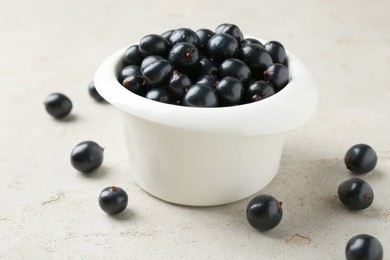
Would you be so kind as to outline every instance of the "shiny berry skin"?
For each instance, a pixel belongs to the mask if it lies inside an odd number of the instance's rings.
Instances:
[[[173,71],[172,75],[169,81],[168,88],[169,92],[173,94],[176,98],[182,99],[187,91],[192,86],[192,82],[188,76],[184,74],[177,71]]]
[[[139,44],[139,49],[140,51],[144,56],[155,55],[163,57],[166,57],[168,53],[169,49],[169,43],[166,39],[159,35],[154,34],[151,34],[144,36],[141,40]]]
[[[134,75],[141,75],[140,67],[139,66],[131,65],[127,65],[129,66],[125,66],[120,72],[118,76],[119,83],[120,82],[121,82],[127,77]]]
[[[364,174],[369,172],[374,169],[377,163],[377,156],[375,151],[369,145],[365,144],[356,144],[349,149],[346,153],[344,159],[345,164],[347,168],[352,172],[356,174]]]
[[[134,65],[139,66],[141,63],[144,57],[144,56],[139,49],[139,45],[133,45],[129,47],[128,47],[126,51],[125,50],[124,60],[124,64],[125,66],[130,65]]]
[[[195,84],[189,89],[185,95],[183,101],[183,106],[200,107],[217,107],[218,105],[218,100],[216,95],[212,88],[204,84]]]
[[[199,41],[199,45],[198,47],[200,51],[205,52],[207,48],[207,44],[208,42],[215,34],[214,32],[208,29],[200,29],[196,31],[197,36],[198,34]]]
[[[224,24],[219,25],[216,29],[216,33],[220,34],[221,33],[225,33],[230,35],[234,37],[237,41],[239,44],[243,39],[243,34],[239,28],[239,27],[233,24],[224,23]]]
[[[127,77],[122,81],[122,85],[127,89],[134,93],[139,95],[143,95],[147,89],[147,88],[144,84],[144,78],[140,75],[135,74],[137,75],[132,75]]]
[[[172,96],[167,89],[159,87],[155,88],[153,88],[148,91],[145,96],[147,98],[156,101],[164,103],[171,103],[173,102],[173,98]]]
[[[351,238],[348,242],[345,249],[346,260],[383,260],[383,248],[379,240],[371,235],[364,234],[360,234]]]
[[[241,81],[233,77],[227,76],[220,80],[215,88],[215,90],[217,94],[221,105],[229,106],[233,105],[237,105],[240,101],[242,96],[243,90],[243,85]]]
[[[246,102],[250,103],[253,102],[261,100],[269,97],[275,94],[275,92],[272,84],[268,82],[261,80],[254,82],[251,84],[249,86],[246,90],[245,97]]]
[[[273,196],[267,195],[258,195],[251,200],[248,204],[246,211],[247,219],[250,225],[260,231],[265,231],[273,228],[277,226],[280,222],[283,216],[282,203],[276,200]]]
[[[251,77],[251,71],[249,67],[243,62],[240,60],[232,58],[223,61],[219,68],[219,76],[222,78],[228,76],[234,77],[235,78],[244,83],[244,84],[248,82]]]
[[[193,45],[189,43],[181,42],[183,43],[178,43],[174,46],[172,48],[169,52],[169,59],[175,68],[179,69],[186,70],[197,68],[199,64],[200,60],[200,56],[198,51],[196,47]]]
[[[103,151],[104,149],[95,142],[91,141],[85,141],[76,145],[73,149],[71,153],[71,163],[74,168],[84,173],[88,173],[93,171],[100,167],[103,161]]]
[[[114,186],[113,186],[105,188],[101,192],[99,198],[99,204],[100,208],[108,214],[110,215],[114,215],[119,213],[123,211],[127,207],[128,201],[128,196],[127,194],[122,188]]]
[[[245,46],[240,48],[240,50],[239,59],[246,63],[250,68],[251,70],[251,76],[256,79],[263,79],[263,73],[266,69],[268,67],[272,64],[273,64],[272,58],[268,52],[262,47],[256,44],[249,44]]]
[[[100,95],[96,89],[94,82],[95,81],[91,81],[88,85],[88,90],[89,94],[95,101],[100,102],[105,101],[105,99]]]
[[[274,63],[279,63],[283,64],[286,62],[287,56],[286,58],[286,53],[284,47],[280,42],[276,41],[268,41],[264,46],[264,47],[270,54]]]
[[[173,31],[169,38],[169,40],[171,47],[172,47],[178,43],[182,42],[186,42],[191,44],[198,48],[199,44],[199,38],[197,34],[191,29],[187,28],[180,28],[178,29]]]
[[[209,57],[210,58],[215,61],[219,63],[223,62],[226,59],[231,58],[235,58],[238,54],[239,49],[238,46],[237,40],[232,36],[227,34],[215,34],[209,41],[207,45],[207,53]]]
[[[161,34],[161,36],[169,42],[169,39],[171,35],[175,30],[171,29],[173,30],[169,30]]]
[[[195,83],[204,84],[212,88],[215,88],[218,82],[218,78],[216,76],[212,75],[205,75],[201,77],[197,80],[197,82]]]
[[[143,78],[144,76],[145,81],[148,86],[153,87],[162,86],[169,78],[172,72],[173,68],[169,60],[158,58],[156,58],[160,56],[149,56],[149,57],[144,59],[144,60],[141,64],[141,71]]]
[[[219,66],[213,61],[208,58],[204,57],[202,57],[199,62],[199,66],[198,67],[197,72],[199,76],[208,75],[217,75],[218,73],[218,68]]]
[[[264,47],[264,46],[259,40],[251,38],[246,38],[240,42],[240,47],[244,47],[250,44],[255,44],[261,46],[259,47]]]
[[[72,103],[68,97],[63,94],[59,93],[53,93],[46,97],[46,98],[44,102],[45,108],[48,114],[49,114],[55,118],[59,119],[64,117],[68,115],[71,111],[73,106],[72,107]]]
[[[340,200],[348,209],[353,210],[362,210],[368,208],[372,203],[374,198],[374,194],[372,189],[370,185],[363,180],[358,178],[351,178],[341,183],[338,188],[338,196]]]
[[[268,81],[274,85],[275,91],[275,92],[279,92],[281,90],[288,84],[289,80],[289,71],[287,67],[281,64],[277,63],[271,65],[263,72],[264,78],[264,80]]]

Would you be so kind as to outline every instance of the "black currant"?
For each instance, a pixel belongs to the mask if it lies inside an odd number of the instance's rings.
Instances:
[[[190,78],[186,75],[177,71],[173,71],[172,75],[169,81],[168,88],[169,91],[175,96],[180,99],[182,99],[183,98],[185,94],[192,85]]]
[[[197,83],[202,84],[204,84],[212,88],[215,88],[218,82],[218,78],[216,76],[212,75],[205,75],[201,77],[197,80]]]
[[[277,226],[280,222],[283,216],[282,203],[276,200],[273,196],[267,195],[258,195],[251,200],[248,204],[246,212],[248,223],[253,227],[261,231],[265,231],[273,228]]]
[[[286,56],[286,52],[283,45],[280,42],[276,41],[268,41],[264,46],[264,47],[270,54],[274,63],[279,63],[283,64],[285,63],[287,58]]]
[[[172,72],[172,66],[169,60],[164,59],[158,56],[147,56],[149,57],[145,58],[141,64],[141,71],[143,78],[144,76],[145,81],[148,86],[153,87],[161,86],[165,83],[164,82],[168,80]]]
[[[246,90],[245,97],[245,101],[249,103],[252,102],[258,101],[269,97],[275,94],[274,88],[272,84],[268,82],[261,80],[257,81],[256,81],[249,85],[249,86]]]
[[[122,82],[126,77],[134,75],[141,75],[140,68],[141,67],[133,65],[129,65],[122,68],[122,69],[119,74],[118,77],[119,82],[122,83]]]
[[[344,159],[345,164],[347,168],[352,172],[358,174],[362,174],[367,173],[374,169],[377,163],[377,157],[376,153],[373,148],[366,144],[356,144],[350,148],[346,153]]]
[[[346,246],[345,250],[346,260],[383,260],[383,247],[378,239],[370,235],[365,234],[361,234],[353,237],[349,240]]]
[[[107,213],[111,215],[117,214],[121,212],[127,207],[128,201],[128,196],[127,194],[122,188],[114,186],[113,186],[105,188],[101,192],[99,198],[99,204],[101,209]]]
[[[340,200],[345,206],[351,210],[362,210],[368,208],[372,203],[374,198],[374,194],[372,189],[370,185],[363,180],[358,178],[351,178],[341,183],[338,188],[338,196]]]
[[[44,102],[45,108],[47,112],[48,113],[52,116],[57,119],[62,118],[66,116],[71,112],[72,108],[72,103],[68,97],[63,94],[59,93],[53,93],[46,97],[46,98]]]
[[[209,41],[207,45],[207,53],[209,57],[210,58],[215,61],[219,63],[223,62],[224,60],[229,58],[233,58],[237,56],[239,50],[237,41],[233,36],[226,34],[222,33],[224,34],[215,34]]]
[[[247,83],[251,77],[251,71],[249,67],[243,62],[240,60],[232,58],[230,58],[223,61],[219,68],[219,76],[222,78],[228,76],[234,77],[243,83]]]
[[[267,67],[273,64],[272,58],[268,52],[262,47],[256,44],[248,44],[245,46],[240,48],[240,50],[239,59],[246,63],[250,68],[251,70],[251,76],[256,79],[263,79],[263,73]]]
[[[217,107],[218,105],[218,100],[216,95],[212,88],[204,84],[196,84],[189,88],[189,89],[185,95],[183,101],[183,106],[200,107]]]
[[[275,63],[267,67],[267,69],[263,72],[264,78],[264,80],[268,81],[272,83],[275,89],[275,93],[281,90],[288,84],[289,80],[289,71],[287,67],[283,65],[278,63]]]
[[[161,34],[161,36],[169,42],[169,39],[171,35],[175,30],[171,29],[173,30],[169,30]]]
[[[95,170],[100,167],[103,161],[103,151],[104,149],[95,142],[91,141],[85,141],[76,145],[73,149],[71,153],[71,163],[74,168],[82,172],[87,173]]]
[[[96,89],[94,82],[95,81],[91,81],[88,85],[88,90],[89,94],[95,101],[100,102],[105,101],[105,99],[100,95]]]
[[[152,100],[164,103],[172,103],[173,101],[173,99],[171,95],[168,91],[167,89],[159,87],[155,88],[151,88],[146,94],[145,97]]]
[[[139,44],[139,49],[141,53],[145,56],[154,55],[165,57],[167,56],[169,49],[169,43],[166,39],[159,35],[154,34],[150,34],[145,36],[144,36],[141,40]]]
[[[218,68],[219,66],[213,61],[208,58],[204,57],[202,57],[199,62],[199,65],[197,71],[198,76],[200,77],[204,75],[217,75],[218,73]]]
[[[126,51],[125,50],[124,60],[124,64],[125,66],[130,65],[134,65],[139,66],[141,63],[144,57],[139,48],[139,45],[133,45],[129,47],[128,47]]]
[[[172,47],[178,43],[182,42],[186,42],[191,44],[197,47],[199,46],[199,38],[197,34],[191,29],[187,28],[180,28],[178,29],[173,31],[170,36],[169,39],[169,41]]]
[[[144,95],[145,91],[147,90],[147,86],[145,84],[144,78],[140,75],[132,75],[127,77],[122,81],[122,85],[127,89],[136,94],[140,95]]]
[[[224,23],[224,24],[219,25],[216,29],[216,33],[225,33],[230,35],[234,37],[237,41],[239,44],[243,39],[243,34],[239,28],[239,27],[233,24]]]
[[[264,47],[264,46],[259,40],[251,38],[246,38],[240,42],[240,46],[241,48],[246,46],[250,44],[255,44],[261,46],[259,47]]]
[[[208,29],[200,29],[196,31],[197,36],[198,34],[199,40],[199,50],[203,52],[206,52],[208,42],[215,34],[214,32]]]
[[[240,102],[243,91],[243,85],[241,81],[236,78],[229,76],[227,76],[220,80],[215,88],[220,103],[227,106],[236,105]]]
[[[184,70],[188,70],[193,69],[198,67],[200,60],[199,52],[195,46],[189,43],[181,42],[183,43],[178,43],[174,46],[172,48],[169,53],[169,59],[175,68],[181,69]]]

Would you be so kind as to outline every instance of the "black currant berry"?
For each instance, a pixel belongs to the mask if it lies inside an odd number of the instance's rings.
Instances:
[[[243,92],[243,85],[241,81],[236,78],[229,76],[227,76],[220,80],[215,88],[220,103],[226,106],[236,105],[240,102]]]
[[[139,49],[140,51],[144,56],[155,55],[163,57],[166,57],[168,53],[169,49],[169,43],[166,39],[159,35],[154,34],[151,34],[144,36],[141,40],[139,44]]]
[[[232,58],[230,58],[223,61],[219,68],[219,76],[222,78],[228,76],[234,77],[243,83],[247,83],[251,77],[251,71],[249,67],[243,62],[240,60]]]
[[[199,64],[200,58],[199,53],[196,47],[193,45],[189,43],[181,42],[183,43],[178,43],[174,46],[172,48],[169,53],[169,59],[175,68],[181,69],[184,70],[188,70],[196,68]]]
[[[124,64],[125,66],[130,65],[134,65],[139,66],[141,63],[144,57],[139,48],[139,45],[132,45],[125,51],[124,60]]]
[[[118,79],[120,83],[127,77],[134,75],[142,75],[139,66],[131,65],[127,65],[129,66],[125,66],[120,72],[118,76]]]
[[[105,101],[103,97],[100,95],[96,89],[94,82],[95,81],[91,81],[88,85],[88,90],[89,94],[95,101],[100,102]]]
[[[351,210],[362,210],[368,208],[372,203],[374,198],[374,194],[372,189],[370,185],[363,180],[358,178],[352,178],[345,181],[340,184],[338,188],[338,196],[340,200],[345,206]]]
[[[173,101],[172,95],[171,95],[167,89],[159,87],[158,87],[150,89],[146,94],[145,97],[152,100],[164,103],[172,103]]]
[[[199,45],[198,47],[200,51],[205,52],[206,52],[208,42],[215,34],[214,32],[208,29],[200,29],[196,31],[197,36],[198,34],[199,40]]]
[[[172,66],[169,60],[164,59],[158,56],[147,56],[149,57],[145,58],[141,64],[141,71],[143,78],[144,76],[145,81],[148,86],[153,87],[161,86],[165,83],[164,82],[168,80],[172,72]]]
[[[346,246],[345,253],[347,260],[383,260],[383,247],[378,239],[370,235],[365,234],[361,234],[355,236],[349,240]]]
[[[82,172],[87,173],[95,170],[100,167],[103,161],[103,148],[96,143],[92,141],[85,141],[76,145],[73,149],[71,153],[71,163],[74,168]]]
[[[136,94],[140,95],[144,95],[146,90],[147,90],[147,86],[143,83],[145,83],[144,78],[140,75],[132,75],[127,77],[122,81],[122,85],[127,89]]]
[[[270,65],[263,73],[264,77],[264,80],[268,81],[273,84],[274,88],[275,88],[275,92],[279,92],[281,90],[288,84],[289,80],[289,72],[287,67],[281,64],[277,63]]]
[[[282,203],[276,200],[273,196],[267,195],[259,195],[252,199],[248,204],[246,212],[247,218],[250,225],[258,230],[263,231],[271,229],[277,226],[280,222],[283,216]]]
[[[245,46],[240,48],[240,50],[239,59],[246,63],[250,68],[251,70],[251,76],[256,79],[263,79],[263,73],[267,67],[273,64],[272,58],[268,52],[262,47],[256,44],[248,44]]]
[[[268,41],[264,46],[265,48],[270,54],[274,63],[278,63],[283,64],[285,63],[287,58],[286,56],[286,52],[283,45],[280,42],[276,41]]]
[[[207,45],[207,53],[209,57],[210,58],[215,61],[219,63],[223,62],[224,60],[229,58],[233,58],[237,56],[239,51],[238,46],[237,40],[232,36],[227,34],[215,34],[209,41]]]
[[[212,88],[213,89],[215,88],[218,82],[218,78],[216,76],[212,75],[205,75],[201,77],[197,80],[197,83],[202,84],[204,84]]]
[[[183,101],[183,106],[200,107],[217,107],[218,105],[218,100],[216,95],[212,88],[204,84],[196,84],[189,88],[189,89],[185,95]]]
[[[169,42],[169,39],[171,35],[175,30],[171,29],[173,30],[169,30],[161,34],[161,36]]]
[[[246,46],[250,44],[255,44],[261,46],[259,47],[264,47],[264,46],[259,40],[251,38],[246,38],[240,42],[240,46],[241,48]]]
[[[188,28],[179,28],[181,29],[174,30],[171,34],[169,38],[169,40],[171,47],[172,47],[178,43],[183,42],[189,43],[197,47],[199,46],[199,38],[197,34],[192,30]]]
[[[68,115],[71,111],[73,106],[72,107],[72,103],[68,97],[63,94],[59,93],[53,93],[46,97],[46,98],[44,102],[45,108],[48,114],[49,114],[55,118],[59,119],[64,117]]]
[[[186,75],[177,71],[173,71],[172,75],[169,81],[168,88],[169,91],[177,98],[181,99],[183,98],[185,94],[192,85],[190,78]]]
[[[257,81],[256,81],[249,85],[249,86],[246,91],[245,96],[245,101],[249,103],[261,100],[269,97],[275,94],[274,88],[272,84],[268,82],[261,80]]]
[[[105,188],[101,192],[99,198],[99,204],[101,209],[107,213],[111,215],[117,214],[121,212],[127,207],[128,201],[128,196],[127,194],[122,188],[114,186],[113,186]]]
[[[377,163],[377,156],[375,151],[369,145],[365,144],[356,144],[349,149],[346,153],[344,159],[345,164],[347,168],[352,172],[358,174],[362,174],[367,173],[374,169]]]
[[[239,27],[233,24],[232,24],[225,23],[220,25],[216,28],[216,32],[217,34],[224,33],[228,34],[234,37],[237,41],[239,44],[243,39],[243,34],[239,28]]]
[[[197,71],[198,77],[200,77],[204,75],[217,75],[218,73],[218,68],[219,66],[213,61],[208,58],[204,57],[202,57],[199,62],[199,65]]]

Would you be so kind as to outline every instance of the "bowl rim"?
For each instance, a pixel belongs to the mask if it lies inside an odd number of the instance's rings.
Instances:
[[[105,59],[98,68],[94,76],[94,82],[97,90],[104,99],[124,112],[149,121],[172,127],[198,131],[204,131],[210,133],[244,135],[262,135],[282,133],[294,129],[308,120],[316,109],[318,101],[318,89],[314,78],[305,65],[293,54],[286,49],[290,78],[290,82],[280,91],[268,98],[256,102],[234,106],[206,108],[190,107],[163,103],[148,99],[133,93],[122,86],[117,79],[118,72],[123,63],[123,56],[127,48],[139,42],[135,42],[115,52]],[[268,42],[249,35],[244,38],[254,38],[264,42]]]

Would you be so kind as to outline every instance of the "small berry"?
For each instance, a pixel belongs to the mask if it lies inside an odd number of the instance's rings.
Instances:
[[[191,29],[187,28],[180,28],[178,29],[173,31],[170,36],[169,39],[169,40],[171,47],[172,47],[178,43],[183,42],[189,43],[197,47],[198,45],[199,47],[199,38],[197,34]]]
[[[346,246],[345,253],[347,260],[383,260],[383,248],[379,240],[371,235],[363,234],[359,234],[361,235],[357,235],[350,239]]]
[[[169,49],[169,43],[166,39],[159,35],[154,34],[151,34],[144,36],[141,40],[139,44],[139,49],[142,54],[142,55],[146,56],[151,55],[156,55],[164,57],[166,57],[168,53]]]
[[[218,101],[217,96],[211,87],[208,86],[204,84],[200,84],[198,83],[189,88],[189,89],[185,95],[183,101],[183,105],[185,106],[198,107],[217,107],[218,105]]]
[[[282,203],[276,200],[273,196],[267,195],[260,195],[253,198],[248,204],[246,212],[248,223],[253,227],[261,231],[265,231],[273,228],[277,226],[280,222],[283,216]]]
[[[99,198],[99,204],[102,210],[111,215],[117,214],[121,212],[127,207],[128,201],[128,196],[127,194],[122,188],[114,186],[113,186],[105,188],[101,192]]]
[[[139,66],[141,63],[144,57],[139,48],[139,45],[132,45],[125,51],[124,60],[124,65],[134,65]]]
[[[251,76],[256,79],[263,79],[263,73],[266,69],[266,68],[272,64],[273,64],[272,58],[268,52],[261,46],[257,44],[248,44],[245,46],[240,48],[240,51],[239,58],[249,66],[251,70]]]
[[[169,78],[172,72],[172,66],[169,60],[164,59],[158,56],[150,56],[147,58],[145,58],[141,64],[141,71],[142,75],[145,80],[147,85],[151,87],[155,87],[162,86]],[[150,57],[155,57],[153,58]]]
[[[216,92],[221,103],[222,104],[226,106],[237,105],[240,101],[244,90],[242,82],[235,78],[230,76],[227,76],[220,80],[215,88]]]
[[[280,42],[276,41],[268,41],[264,46],[264,47],[270,54],[274,63],[277,63],[284,64],[286,60],[287,59],[286,54],[284,47]]]
[[[245,100],[250,103],[251,102],[253,102],[261,100],[269,97],[275,94],[274,88],[272,84],[268,82],[261,80],[252,83],[246,90],[245,96]]]
[[[53,93],[46,97],[46,98],[44,102],[45,108],[48,113],[55,118],[59,119],[64,117],[68,115],[71,111],[73,106],[72,107],[72,103],[68,97],[60,93]]]
[[[354,173],[359,174],[364,174],[369,172],[374,169],[377,163],[377,156],[375,151],[369,145],[363,144],[356,144],[349,149],[346,153],[344,159],[347,169]]]
[[[217,34],[224,33],[228,34],[234,37],[237,41],[239,44],[243,39],[243,34],[239,28],[239,27],[233,24],[223,23],[225,24],[221,24],[216,28],[216,32]]]
[[[100,102],[105,101],[103,97],[100,95],[96,89],[94,82],[95,81],[91,81],[88,86],[88,91],[90,95],[95,101]]]
[[[222,78],[228,76],[230,76],[237,79],[243,83],[245,83],[244,84],[248,82],[251,76],[251,71],[249,67],[242,61],[238,59],[231,58],[223,61],[219,68],[219,76]]]
[[[345,206],[351,210],[362,210],[368,208],[372,203],[374,198],[374,194],[372,189],[370,185],[363,180],[358,178],[352,178],[345,181],[340,184],[338,190],[338,196],[340,200]]]
[[[100,167],[103,161],[103,148],[96,143],[92,141],[85,141],[76,145],[73,149],[71,153],[71,163],[74,168],[84,173],[88,173],[93,171]]]
[[[232,58],[236,57],[238,54],[238,44],[236,39],[232,36],[231,35],[222,33],[223,34],[215,34],[209,41],[207,45],[207,53],[209,57],[210,58],[216,62],[220,63],[224,61],[225,59]]]
[[[175,68],[186,70],[197,68],[199,64],[200,58],[199,53],[196,47],[192,44],[183,42],[184,43],[178,43],[173,47],[172,48],[169,53],[169,59]]]
[[[275,93],[281,90],[288,84],[289,80],[289,72],[287,67],[283,65],[278,63],[275,63],[267,67],[267,69],[263,72],[264,76],[264,80],[269,82],[272,83],[275,89]]]
[[[164,88],[156,87],[157,88],[152,88],[146,93],[145,97],[152,100],[164,103],[172,103],[173,101],[173,99],[171,95],[168,91],[168,90]]]

